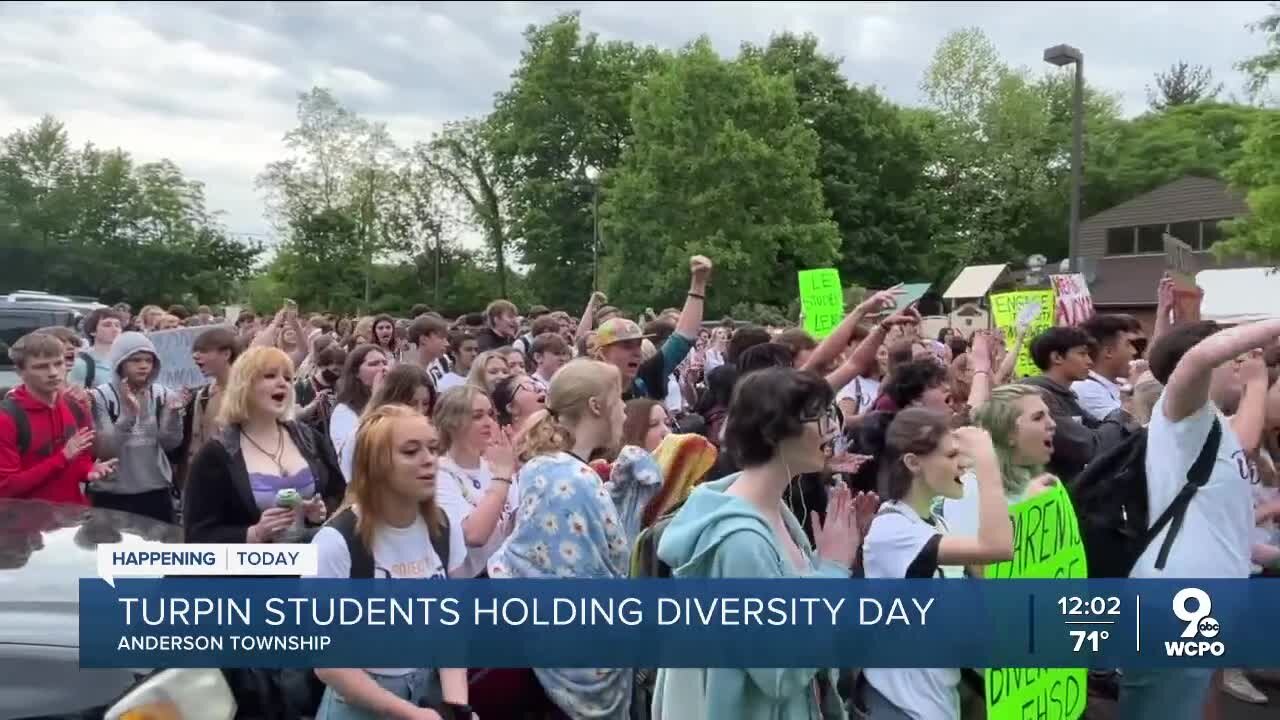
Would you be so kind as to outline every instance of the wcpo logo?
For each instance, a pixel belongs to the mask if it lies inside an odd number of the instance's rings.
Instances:
[[[1219,634],[1220,628],[1218,621],[1211,616],[1212,602],[1208,594],[1199,588],[1185,588],[1175,595],[1172,602],[1172,612],[1178,619],[1187,623],[1181,635],[1183,641],[1165,641],[1165,648],[1168,656],[1173,657],[1222,656],[1226,649],[1222,642],[1214,640]],[[1195,607],[1189,608],[1189,603]]]

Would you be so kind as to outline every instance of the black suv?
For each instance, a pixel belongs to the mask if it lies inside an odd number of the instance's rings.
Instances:
[[[4,396],[8,389],[18,384],[16,372],[8,357],[9,346],[23,336],[40,328],[52,326],[65,326],[78,330],[84,315],[77,309],[68,307],[63,303],[25,302],[0,301],[0,397]]]

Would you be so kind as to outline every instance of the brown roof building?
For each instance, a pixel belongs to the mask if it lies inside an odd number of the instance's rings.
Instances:
[[[1080,251],[1094,304],[1101,312],[1118,312],[1136,315],[1149,327],[1153,324],[1157,286],[1169,263],[1165,250],[1164,235],[1168,233],[1190,246],[1197,269],[1249,266],[1247,262],[1220,262],[1208,251],[1224,234],[1218,223],[1249,213],[1243,196],[1230,189],[1224,181],[1188,175],[1095,215],[1081,222]]]

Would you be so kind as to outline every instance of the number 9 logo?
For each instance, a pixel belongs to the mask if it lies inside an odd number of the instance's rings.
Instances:
[[[1212,602],[1208,594],[1199,588],[1185,588],[1175,595],[1172,602],[1172,609],[1175,616],[1188,624],[1180,636],[1184,638],[1195,638],[1198,632],[1206,638],[1211,638],[1217,635],[1219,631],[1218,623],[1210,616]],[[1189,610],[1187,606],[1190,599],[1195,601],[1195,610]]]

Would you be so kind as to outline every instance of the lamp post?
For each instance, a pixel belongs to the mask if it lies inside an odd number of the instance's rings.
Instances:
[[[1079,49],[1063,44],[1046,49],[1043,55],[1044,61],[1059,67],[1071,64],[1075,65],[1072,120],[1073,131],[1071,163],[1069,260],[1073,272],[1080,272],[1079,257],[1079,233],[1082,179],[1084,114],[1083,97],[1083,54]]]
[[[598,284],[599,227],[598,216],[599,192],[599,171],[594,165],[587,165],[584,170],[586,176],[592,187],[592,288],[593,292],[599,289]]]

